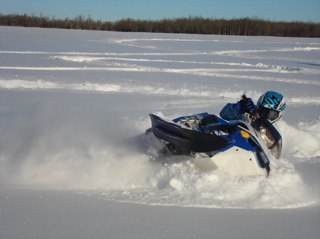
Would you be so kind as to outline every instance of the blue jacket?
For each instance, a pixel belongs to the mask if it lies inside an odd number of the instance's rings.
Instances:
[[[239,105],[236,103],[229,103],[223,107],[219,114],[221,118],[228,121],[233,120],[246,120],[245,114],[241,112],[240,109]]]

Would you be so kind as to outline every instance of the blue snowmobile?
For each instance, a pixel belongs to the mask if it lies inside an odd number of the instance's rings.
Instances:
[[[224,170],[233,175],[269,175],[270,171],[270,161],[274,158],[279,158],[281,153],[282,145],[282,141],[281,136],[277,130],[268,120],[251,115],[252,118],[251,123],[242,120],[226,121],[216,115],[204,113],[187,116],[183,116],[172,120],[166,120],[154,114],[150,114],[152,127],[145,132],[149,137],[153,137],[153,143],[156,139],[158,149],[174,155],[190,155],[195,163],[199,165],[203,168],[219,168]]]

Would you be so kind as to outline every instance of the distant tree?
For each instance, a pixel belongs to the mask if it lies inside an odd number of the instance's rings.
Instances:
[[[113,22],[94,21],[89,14],[87,17],[80,15],[72,19],[67,18],[63,19],[58,19],[46,17],[41,14],[40,16],[32,15],[4,15],[0,14],[0,25],[7,26],[39,27],[48,28],[83,29],[94,30],[113,31],[136,32],[152,32],[175,33],[204,34],[238,35],[267,36],[303,37],[320,37],[320,23],[304,22],[282,22],[268,21],[256,18],[243,18],[227,20],[223,19],[213,19],[198,17],[179,18],[175,19],[149,20],[136,20],[128,18]]]

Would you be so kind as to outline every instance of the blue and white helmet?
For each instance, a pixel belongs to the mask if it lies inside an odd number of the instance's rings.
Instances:
[[[282,117],[283,111],[284,111],[286,107],[286,103],[282,94],[272,91],[268,91],[262,95],[259,99],[257,103],[258,112],[260,116],[260,117],[265,118],[272,124],[276,122]]]

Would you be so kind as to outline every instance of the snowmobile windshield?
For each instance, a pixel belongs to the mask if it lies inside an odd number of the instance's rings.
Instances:
[[[276,158],[278,159],[280,157],[282,149],[282,140],[281,136],[277,130],[270,122],[265,119],[260,118],[252,122],[252,127],[256,129],[260,134],[271,154]]]

